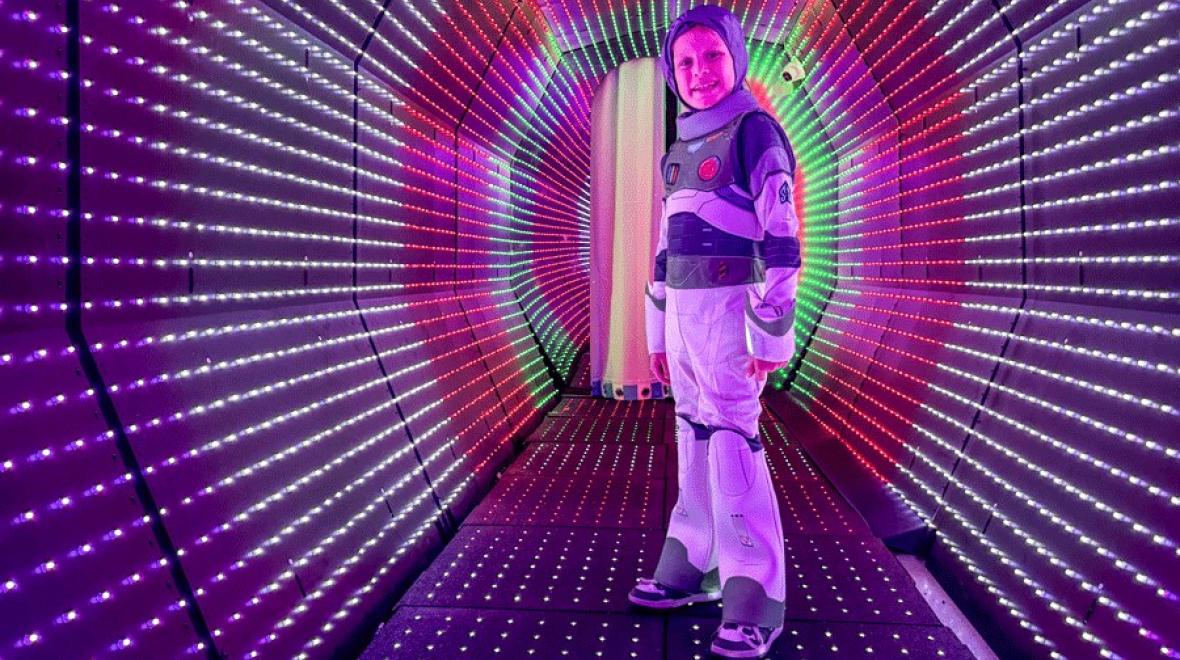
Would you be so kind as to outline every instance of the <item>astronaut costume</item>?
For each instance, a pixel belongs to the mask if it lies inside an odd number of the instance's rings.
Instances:
[[[703,25],[716,31],[727,44],[735,65],[734,91],[710,108],[682,113],[677,120],[678,139],[661,162],[665,191],[654,277],[646,292],[647,341],[650,353],[666,352],[675,400],[679,492],[654,581],[688,594],[715,593],[720,579],[724,621],[775,629],[783,626],[786,594],[783,535],[780,513],[759,436],[760,394],[767,378],[745,375],[750,356],[773,362],[787,361],[795,351],[793,315],[800,256],[792,194],[795,160],[780,125],[761,109],[743,83],[749,61],[740,24],[727,10],[703,5],[688,11],[670,26],[662,56],[665,78],[678,95],[672,59],[672,42],[692,26]]]

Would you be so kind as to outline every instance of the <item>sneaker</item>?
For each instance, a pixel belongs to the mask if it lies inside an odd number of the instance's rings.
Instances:
[[[711,651],[717,655],[730,658],[761,658],[767,654],[774,642],[782,633],[784,627],[772,628],[761,627],[731,622],[724,622],[715,633],[711,645]]]
[[[700,602],[711,602],[720,600],[721,594],[720,590],[697,592],[687,592],[660,583],[653,579],[641,578],[639,582],[631,591],[628,596],[629,601],[636,605],[656,609],[669,609]]]

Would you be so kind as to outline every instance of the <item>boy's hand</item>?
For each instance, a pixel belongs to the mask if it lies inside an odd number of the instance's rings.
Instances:
[[[781,362],[773,362],[762,360],[752,356],[747,363],[746,372],[746,376],[750,378],[754,378],[762,376],[784,367],[789,363],[785,361]]]
[[[663,352],[649,354],[649,362],[651,371],[658,381],[665,385],[670,385],[669,370],[666,353]]]

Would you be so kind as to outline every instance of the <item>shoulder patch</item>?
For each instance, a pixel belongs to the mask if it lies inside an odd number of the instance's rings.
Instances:
[[[780,203],[784,204],[788,202],[789,198],[789,190],[788,183],[784,182],[780,187],[778,193],[778,199]]]
[[[665,183],[669,185],[675,184],[678,178],[679,169],[680,165],[677,163],[668,163],[665,168]]]

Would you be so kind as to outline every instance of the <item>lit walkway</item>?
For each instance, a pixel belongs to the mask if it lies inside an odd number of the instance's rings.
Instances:
[[[665,616],[631,608],[625,596],[639,577],[650,576],[661,552],[665,523],[677,496],[673,412],[670,402],[613,402],[568,393],[530,438],[526,450],[463,523],[456,536],[403,597],[390,620],[379,631],[364,658],[707,658],[709,638],[720,620],[720,604],[690,607]],[[784,520],[788,578],[787,625],[770,658],[971,658],[970,654],[928,608],[906,571],[816,469],[769,411],[764,412],[762,433]]]

